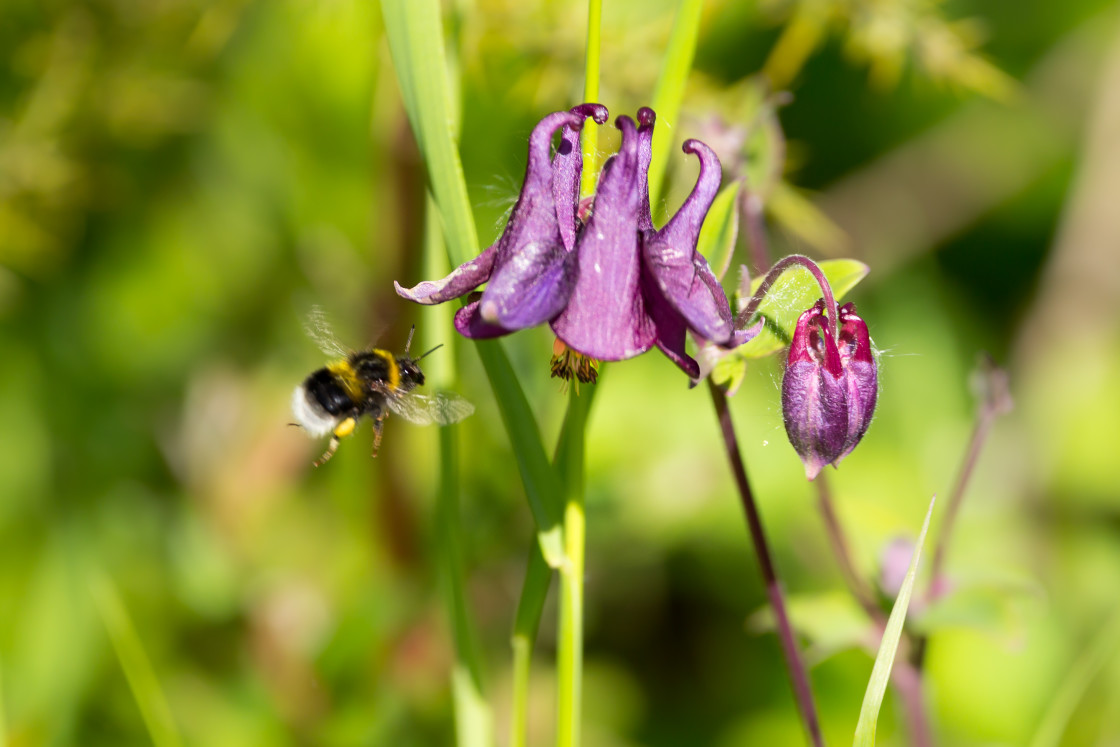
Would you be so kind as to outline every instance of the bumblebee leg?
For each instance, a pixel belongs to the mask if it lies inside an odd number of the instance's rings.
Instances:
[[[373,420],[374,438],[372,453],[372,457],[377,457],[382,437],[382,431],[384,419],[384,415],[383,415]]]
[[[317,467],[321,466],[331,459],[338,447],[340,442],[338,437],[332,435],[327,449],[318,459],[313,462],[313,466]]]
[[[312,464],[317,468],[331,459],[340,444],[340,438],[351,434],[356,426],[356,421],[352,416],[341,421],[335,428],[327,449],[322,456]]]

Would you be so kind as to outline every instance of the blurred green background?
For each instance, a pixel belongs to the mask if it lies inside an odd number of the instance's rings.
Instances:
[[[454,341],[441,316],[397,299],[391,281],[420,281],[425,176],[402,109],[376,2],[356,0],[5,0],[0,11],[0,719],[9,745],[125,745],[152,741],[127,678],[141,650],[155,676],[132,685],[163,696],[182,742],[203,745],[443,745],[451,743],[450,645],[432,544],[436,431],[390,420],[378,460],[366,426],[321,470],[310,466],[323,447],[287,425],[290,390],[324,359],[300,328],[311,305],[324,305],[347,343],[399,348],[415,321],[419,349]],[[1120,661],[1112,654],[1120,573],[1120,494],[1114,468],[1120,436],[1120,16],[1110,1],[708,0],[680,122],[668,123],[677,142],[767,120],[755,76],[764,68],[790,97],[775,111],[786,136],[751,140],[750,164],[777,164],[768,203],[773,251],[859,258],[872,273],[852,294],[882,354],[878,416],[860,448],[830,477],[860,571],[877,579],[884,550],[896,537],[914,538],[931,494],[948,495],[974,420],[967,378],[981,349],[1009,368],[1017,410],[997,424],[972,483],[946,561],[958,594],[932,630],[926,696],[940,744],[1026,745],[1075,663],[1099,634],[1107,654],[1076,705],[1064,745],[1120,744]],[[753,622],[765,599],[706,393],[655,352],[612,367],[597,397],[589,434],[585,737],[586,745],[783,745],[803,742],[776,639]],[[463,104],[461,151],[482,240],[496,238],[522,179],[527,132],[542,115],[581,100],[586,3],[465,0],[444,6]],[[780,359],[754,365],[731,405],[778,564],[813,656],[812,680],[830,743],[850,741],[872,662],[864,629],[830,554],[812,491],[780,425]],[[509,632],[533,527],[492,396],[470,344],[454,344],[463,392],[478,409],[459,429],[469,602],[483,642],[487,688],[501,736],[509,706]],[[675,2],[607,0],[603,20],[603,101],[616,116],[648,103],[675,14]],[[542,329],[505,340],[549,443],[554,442],[565,399],[547,373],[552,338]],[[555,605],[549,601],[533,665],[533,743],[551,743]],[[676,209],[696,171],[674,144],[666,209]],[[897,701],[889,693],[879,728],[880,744],[908,744]]]

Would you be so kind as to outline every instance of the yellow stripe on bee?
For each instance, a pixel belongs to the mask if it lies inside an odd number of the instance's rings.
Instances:
[[[400,368],[395,357],[390,352],[375,348],[372,352],[386,361],[388,373],[388,380],[387,384],[390,390],[397,390],[400,386]]]
[[[328,365],[327,368],[344,387],[348,395],[353,402],[361,402],[364,397],[362,382],[348,360],[344,359],[335,362]]]

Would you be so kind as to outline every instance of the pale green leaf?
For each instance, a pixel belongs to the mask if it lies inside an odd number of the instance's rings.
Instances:
[[[774,184],[766,202],[767,213],[780,226],[811,247],[828,256],[836,256],[849,250],[849,239],[842,229],[835,223],[805,195],[787,182],[779,180]]]
[[[730,264],[738,232],[739,222],[739,213],[737,205],[741,182],[736,180],[723,189],[716,197],[705,219],[699,237],[697,249],[707,260],[717,278],[723,278]]]
[[[725,390],[729,396],[733,396],[741,385],[747,370],[746,358],[735,355],[728,355],[721,358],[715,366],[711,374],[713,383]]]
[[[790,619],[794,628],[808,643],[806,658],[810,664],[815,664],[840,651],[867,646],[872,639],[872,628],[864,611],[849,592],[841,590],[834,590],[825,592],[790,594],[786,599]],[[771,630],[775,627],[772,608],[768,605],[751,615],[747,622],[754,630]]]
[[[915,580],[921,553],[936,500],[935,496],[931,500],[922,528],[919,534],[908,570],[886,625],[862,705],[854,740],[855,747],[874,747],[877,721],[900,640]]]
[[[820,288],[810,272],[799,266],[785,272],[777,279],[759,308],[759,313],[766,321],[765,329],[754,339],[735,350],[739,355],[756,358],[766,356],[788,345],[798,316],[821,297]],[[870,267],[856,260],[843,259],[821,261],[819,266],[831,285],[835,297],[838,301],[868,274]],[[755,278],[751,285],[752,293],[757,290],[764,278]]]
[[[651,164],[648,171],[648,180],[650,195],[650,204],[656,207],[661,205],[663,178],[671,148],[672,128],[676,125],[686,82],[690,73],[698,39],[702,0],[680,0],[676,17],[661,71],[652,99],[652,106],[658,116],[659,121],[654,131]]]

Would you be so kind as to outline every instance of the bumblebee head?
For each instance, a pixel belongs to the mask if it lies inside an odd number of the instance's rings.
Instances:
[[[405,348],[405,354],[397,359],[400,375],[402,388],[409,389],[423,385],[425,381],[424,375],[418,364],[424,358],[442,346],[442,344],[437,345],[414,359],[408,356],[408,351],[410,347],[415,327],[412,327]]]
[[[401,385],[403,389],[411,389],[416,386],[420,386],[424,384],[425,378],[423,373],[418,364],[419,359],[413,359],[405,356],[397,359],[400,375]]]

